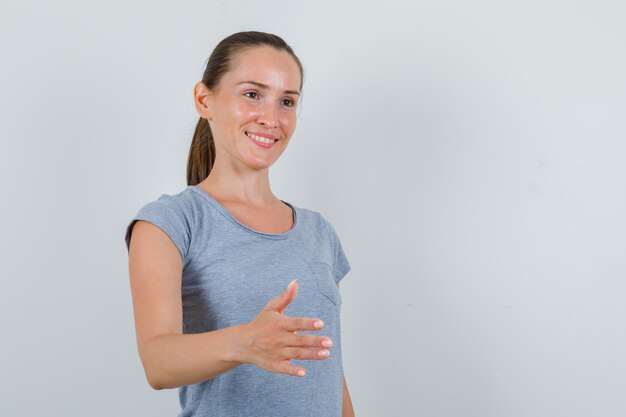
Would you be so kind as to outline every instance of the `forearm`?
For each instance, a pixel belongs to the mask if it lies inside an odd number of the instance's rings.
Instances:
[[[237,350],[237,341],[243,326],[234,326],[209,332],[193,334],[169,334],[156,336],[144,343],[140,355],[148,381],[151,387],[158,390],[193,384],[212,378],[241,364]]]

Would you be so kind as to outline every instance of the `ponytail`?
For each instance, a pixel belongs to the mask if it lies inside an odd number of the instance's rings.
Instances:
[[[196,185],[207,178],[215,162],[215,147],[211,130],[208,122],[205,118],[200,118],[197,123],[190,148],[187,163],[187,185]]]

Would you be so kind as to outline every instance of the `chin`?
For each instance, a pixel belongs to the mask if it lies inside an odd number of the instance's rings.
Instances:
[[[266,169],[270,167],[276,163],[280,157],[280,154],[276,157],[271,159],[263,158],[249,158],[246,163],[246,165],[250,166],[251,168],[258,169]]]
[[[255,161],[249,161],[245,164],[250,168],[259,170],[266,169],[270,168],[276,161],[257,160]]]

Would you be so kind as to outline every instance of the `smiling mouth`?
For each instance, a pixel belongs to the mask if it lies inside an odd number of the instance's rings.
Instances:
[[[277,141],[279,139],[276,139],[268,138],[256,135],[249,132],[245,132],[247,136],[256,141],[265,144],[271,144]]]

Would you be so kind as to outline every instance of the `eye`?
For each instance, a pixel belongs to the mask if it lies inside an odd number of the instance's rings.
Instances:
[[[294,100],[290,99],[291,98],[286,98],[281,101],[281,105],[285,106],[286,107],[293,107],[295,104]]]
[[[254,91],[249,91],[244,93],[244,96],[254,99],[258,99],[258,93]]]

